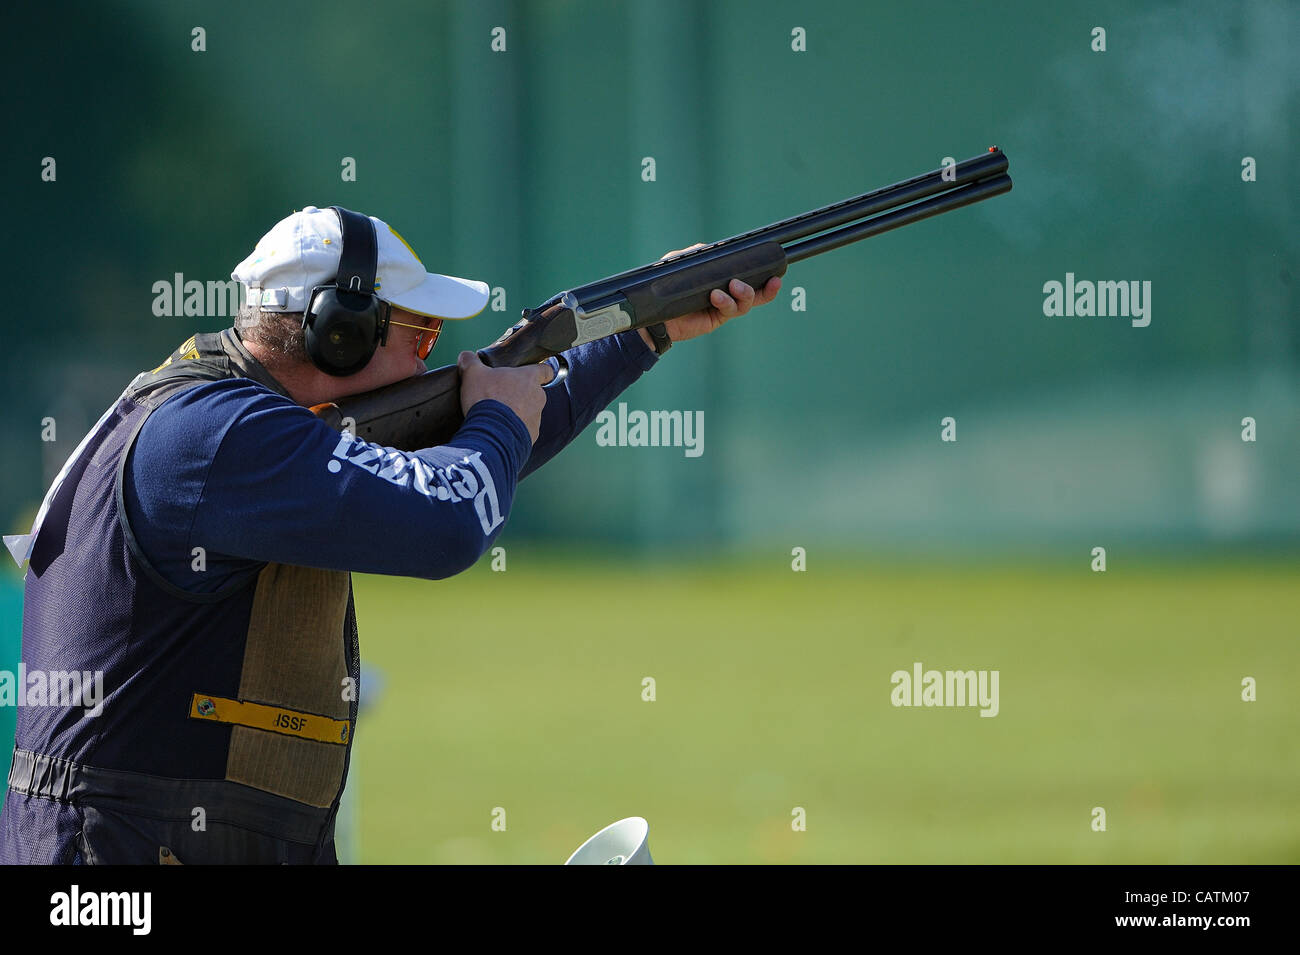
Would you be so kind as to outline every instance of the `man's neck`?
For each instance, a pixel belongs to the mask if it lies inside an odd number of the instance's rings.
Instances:
[[[301,364],[279,360],[259,343],[244,339],[241,344],[274,378],[296,403],[306,407],[329,402],[338,396],[336,388],[330,388],[331,382],[321,382],[322,374],[313,367],[306,367]]]

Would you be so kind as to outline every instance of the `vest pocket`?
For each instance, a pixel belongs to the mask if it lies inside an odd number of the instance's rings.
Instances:
[[[295,854],[294,844],[238,826],[209,818],[203,831],[193,831],[189,814],[169,818],[159,818],[123,812],[100,805],[82,803],[85,825],[80,839],[82,852],[87,861],[94,864],[126,865],[222,865],[227,864],[272,865],[297,861],[295,855],[306,855],[312,847],[301,846]]]

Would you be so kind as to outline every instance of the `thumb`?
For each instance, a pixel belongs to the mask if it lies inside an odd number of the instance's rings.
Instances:
[[[476,363],[482,363],[478,357],[476,352],[468,350],[459,353],[457,364],[462,371]]]

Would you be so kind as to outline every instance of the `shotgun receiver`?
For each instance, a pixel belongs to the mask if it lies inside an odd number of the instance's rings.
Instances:
[[[710,307],[709,293],[737,278],[758,290],[772,277],[784,275],[789,264],[884,232],[1008,192],[1012,187],[1006,156],[995,145],[985,154],[882,188],[558,294],[535,309],[525,309],[520,320],[478,355],[488,367],[519,366],[540,362],[576,346],[627,330],[655,324]],[[458,368],[453,364],[368,392],[311,409],[334,428],[350,430],[359,438],[407,451],[448,443],[462,424]]]

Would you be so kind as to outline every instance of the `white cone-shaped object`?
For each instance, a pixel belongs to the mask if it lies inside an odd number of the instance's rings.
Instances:
[[[611,824],[598,832],[581,845],[566,861],[565,865],[654,865],[648,847],[648,822],[642,817],[630,817]]]

